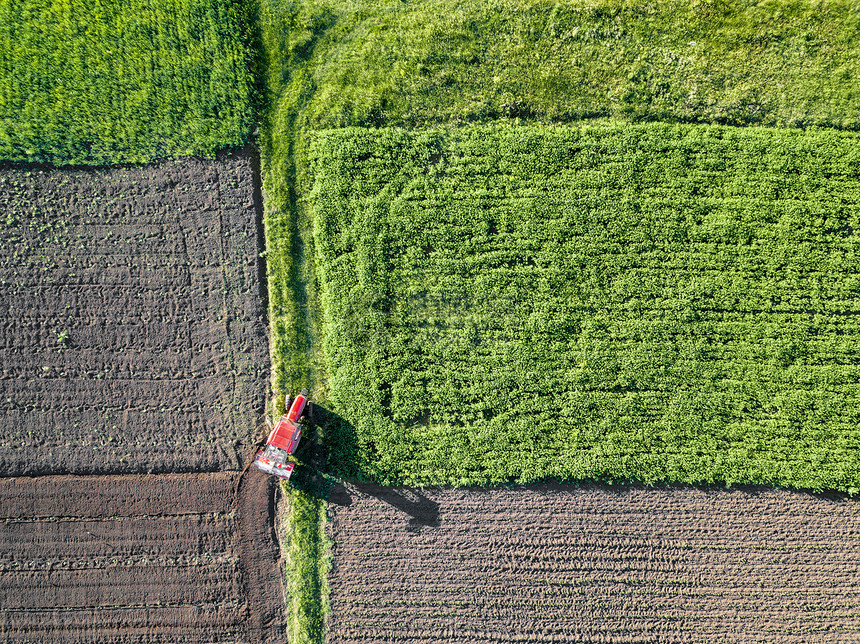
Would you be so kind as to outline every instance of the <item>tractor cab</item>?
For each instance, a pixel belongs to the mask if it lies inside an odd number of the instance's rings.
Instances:
[[[302,416],[307,400],[307,390],[303,390],[290,404],[287,398],[288,413],[282,416],[274,426],[267,439],[266,444],[257,454],[253,463],[255,468],[283,479],[289,480],[296,463],[290,458],[295,452],[301,439],[302,427]]]

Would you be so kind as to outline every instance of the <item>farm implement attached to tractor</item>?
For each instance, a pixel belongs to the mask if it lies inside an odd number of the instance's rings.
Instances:
[[[290,404],[289,395],[286,396],[285,406],[288,410],[287,414],[283,415],[273,427],[266,441],[266,445],[259,450],[253,462],[255,468],[289,481],[296,464],[290,457],[295,453],[301,437],[303,422],[302,415],[307,402],[307,390],[303,390]]]

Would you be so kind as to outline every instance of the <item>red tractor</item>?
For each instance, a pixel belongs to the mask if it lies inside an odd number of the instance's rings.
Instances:
[[[258,452],[253,463],[254,467],[264,472],[289,480],[295,466],[295,462],[287,458],[296,452],[301,436],[302,426],[301,419],[307,400],[307,390],[303,390],[290,405],[287,395],[285,407],[289,407],[288,413],[282,416],[274,426],[267,439],[265,447]]]

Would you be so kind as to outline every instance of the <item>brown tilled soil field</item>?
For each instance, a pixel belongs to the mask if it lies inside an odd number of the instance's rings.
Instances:
[[[269,370],[265,293],[262,289],[260,202],[256,156],[249,149],[212,160],[188,159],[139,167],[70,170],[0,166],[0,478],[0,557],[0,641],[19,644],[65,642],[142,644],[284,642],[284,590],[274,519],[275,488],[272,479],[255,471],[239,476],[264,428],[257,426],[264,410]]]
[[[331,644],[557,642],[596,643],[855,643],[860,641],[860,502],[839,497],[762,489],[711,490],[590,485],[586,486],[533,486],[515,489],[425,491],[358,486],[336,489],[331,499],[329,534],[334,543],[330,598],[332,611],[329,640]]]
[[[39,642],[159,643],[284,642],[282,573],[272,516],[276,489],[272,478],[251,470],[237,487],[238,473],[101,476],[59,476],[0,478],[0,641],[10,643]]]
[[[0,474],[135,473],[241,469],[254,428],[264,407],[269,369],[265,306],[260,277],[259,193],[255,186],[254,157],[248,150],[212,160],[188,159],[139,167],[59,170],[0,166],[0,454]]]

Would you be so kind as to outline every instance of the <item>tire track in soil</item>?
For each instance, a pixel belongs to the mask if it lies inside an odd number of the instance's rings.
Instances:
[[[4,642],[98,642],[151,644],[221,642],[286,642],[281,566],[273,522],[276,487],[269,477],[252,470],[239,481],[239,473],[142,475],[134,476],[60,476],[0,478],[0,639]]]
[[[839,496],[757,488],[707,490],[681,487],[650,488],[595,485],[539,485],[509,489],[382,489],[365,485],[353,485],[335,490],[330,499],[328,533],[334,545],[330,584],[331,616],[328,639],[329,644],[370,644],[386,642],[453,644],[516,642],[720,643],[834,644],[860,641],[860,502]]]
[[[275,512],[275,491],[277,487],[272,477],[252,469],[243,476],[238,490],[237,509],[242,525],[239,544],[242,554],[245,595],[248,608],[248,632],[250,641],[269,641],[275,638],[282,638],[285,642],[284,625],[285,608],[283,587],[284,579],[274,522]]]

